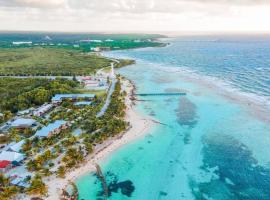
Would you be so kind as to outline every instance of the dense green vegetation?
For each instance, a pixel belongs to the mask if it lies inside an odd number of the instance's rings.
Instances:
[[[111,102],[104,116],[100,118],[96,118],[95,116],[86,116],[85,120],[83,122],[83,127],[88,134],[86,135],[85,140],[84,138],[85,143],[102,143],[102,142],[110,137],[116,136],[118,134],[122,132],[126,129],[128,125],[127,122],[125,122],[124,118],[126,106],[124,100],[125,96],[125,92],[121,92],[121,87],[120,78],[116,84],[116,85],[114,93],[112,95]],[[98,134],[89,134],[91,133],[98,130],[99,130]]]
[[[102,42],[88,42],[89,38],[84,35],[56,35],[50,37],[53,39],[37,39],[43,34],[32,34],[33,38],[29,37],[33,44],[29,45],[14,45],[11,41],[28,41],[20,34],[14,38],[6,35],[5,41],[0,41],[0,72],[0,76],[24,76],[20,78],[8,77],[0,78],[0,123],[6,121],[12,117],[17,111],[40,105],[46,102],[49,102],[52,96],[57,93],[89,93],[90,91],[84,89],[76,80],[75,76],[92,74],[102,68],[109,68],[111,62],[115,62],[116,68],[135,63],[133,60],[123,60],[119,59],[119,63],[92,53],[88,53],[91,47],[109,47],[113,50],[131,48],[154,46],[158,46],[163,44],[153,41],[160,36],[138,35],[91,35],[91,40],[102,40]],[[32,137],[36,131],[31,128],[23,129],[9,129],[9,134],[0,136],[0,144],[26,140],[22,147],[22,151],[27,157],[25,161],[25,167],[35,175],[35,176],[26,180],[31,186],[26,189],[19,188],[12,186],[7,178],[0,174],[0,199],[10,199],[19,192],[31,195],[44,196],[47,192],[47,188],[42,179],[53,174],[59,177],[63,178],[67,172],[83,164],[87,155],[91,154],[97,145],[101,144],[106,140],[121,134],[127,129],[129,125],[124,119],[126,107],[125,102],[126,92],[121,91],[121,79],[119,75],[115,90],[111,98],[111,102],[105,114],[101,117],[97,119],[96,115],[100,110],[104,103],[106,98],[106,91],[98,91],[91,105],[83,106],[75,106],[73,101],[65,100],[50,112],[46,118],[33,117],[42,125],[45,125],[56,120],[64,120],[68,121],[69,127],[47,138]],[[74,80],[60,79],[58,78],[54,80],[42,78],[32,77],[28,75],[37,76],[73,76]],[[79,134],[75,130],[81,130]],[[38,125],[38,130],[42,127]]]
[[[86,75],[93,74],[99,69],[109,66],[112,60],[105,58],[94,53],[82,53],[81,51],[68,49],[36,47],[34,48],[0,48],[0,76],[27,76],[31,75],[36,76],[63,76],[82,75]],[[116,67],[122,67],[134,63],[134,60],[129,60],[119,59],[120,62],[115,64]]]
[[[0,199],[3,200],[9,200],[15,196],[19,191],[19,188],[15,186],[13,186],[10,184],[10,180],[7,178],[1,173],[0,174]]]
[[[79,49],[80,49],[86,52],[90,49],[94,47],[103,47],[108,48],[111,50],[116,50],[131,49],[136,48],[155,47],[160,47],[166,45],[164,44],[159,42],[155,42],[151,40],[143,40],[137,41],[132,40],[128,39],[130,40],[123,40],[107,41],[103,41],[100,43],[79,43]]]
[[[119,61],[119,63],[116,63],[115,66],[116,68],[120,68],[124,66],[135,64],[135,61],[134,60],[122,59],[118,59]]]
[[[0,124],[6,121],[7,121],[13,117],[13,114],[9,111],[3,111],[5,112],[1,113],[0,118]],[[1,143],[1,138],[0,140],[0,145]]]
[[[76,92],[75,87],[77,87],[78,83],[74,81],[65,79],[58,79],[52,80],[48,79],[26,78],[28,79],[20,78],[0,78],[0,99],[1,97],[0,106],[0,111],[6,111],[17,112],[18,110],[22,110],[30,107],[40,105],[46,102],[49,102],[52,96],[57,93],[71,93]]]
[[[0,199],[3,200],[8,200],[12,199],[20,192],[26,192],[31,195],[39,195],[44,196],[47,192],[47,187],[42,180],[41,176],[38,175],[34,176],[31,180],[31,177],[27,177],[27,182],[31,183],[30,184],[30,187],[26,189],[11,185],[10,180],[9,178],[0,173]]]
[[[29,156],[35,158],[27,161],[27,166],[28,170],[38,172],[45,176],[50,175],[49,165],[52,160],[62,155],[61,163],[58,167],[56,173],[58,177],[64,177],[66,171],[81,164],[84,160],[85,156],[93,151],[93,146],[119,134],[126,130],[128,123],[124,121],[125,110],[126,106],[124,102],[125,92],[121,92],[121,85],[119,80],[116,85],[115,90],[112,96],[111,102],[107,111],[103,117],[97,119],[96,115],[104,102],[104,97],[102,96],[98,97],[93,103],[93,104],[82,109],[78,109],[68,102],[63,103],[57,112],[51,114],[50,118],[53,120],[64,117],[66,120],[74,122],[71,128],[62,132],[61,134],[55,135],[49,138],[40,139],[38,138],[34,138],[30,140],[27,140],[23,147],[24,152]],[[78,137],[71,135],[71,131],[77,128],[83,128],[85,133]],[[50,151],[45,150],[53,145],[53,147]],[[36,156],[40,151],[45,151],[37,156]]]
[[[89,52],[91,47],[101,46],[104,47],[110,47],[112,50],[117,49],[122,49],[144,47],[151,47],[163,45],[161,43],[154,41],[159,38],[163,38],[166,36],[155,34],[106,34],[76,33],[58,33],[36,32],[2,32],[0,35],[0,47],[8,48],[13,47],[19,48],[20,47],[27,47],[35,45],[49,46],[51,47],[55,46],[63,48],[70,49],[74,48],[73,44],[74,45],[80,45],[75,49],[80,49],[84,51]],[[14,45],[11,43],[17,41],[31,41],[32,45]],[[100,40],[103,42],[86,42],[89,40]]]
[[[35,132],[30,128],[22,129],[17,129],[13,128],[9,130],[8,139],[9,142],[18,142],[26,138],[28,138],[32,136]]]
[[[72,102],[68,101],[64,101],[57,109],[50,114],[49,121],[54,121],[58,119],[64,119],[70,122],[73,121],[72,126],[69,128],[61,131],[61,133],[52,136],[48,138],[42,138],[35,137],[30,139],[26,139],[25,143],[23,146],[23,152],[30,158],[26,163],[27,169],[30,171],[37,172],[43,176],[48,176],[55,171],[51,171],[51,167],[55,165],[54,160],[62,155],[63,156],[61,165],[57,169],[56,173],[58,177],[63,177],[67,169],[74,167],[79,164],[84,160],[85,155],[92,152],[92,144],[90,143],[81,144],[84,136],[74,136],[71,132],[75,129],[80,128],[82,120],[88,115],[95,116],[100,109],[104,102],[105,95],[101,95],[94,99],[92,104],[87,106],[83,107],[74,106]],[[72,157],[73,159],[69,159]]]
[[[57,48],[45,48],[38,47],[34,48],[19,48],[0,49],[0,75],[4,76],[11,75],[19,75],[23,76],[30,75],[35,75],[39,76],[44,75],[56,75],[60,76],[81,75],[88,75],[94,73],[98,69],[104,67],[109,66],[111,61],[105,58],[98,56],[94,54],[86,54],[79,51],[73,50],[68,50]]]
[[[111,102],[108,109],[103,117],[99,118],[96,117],[96,113],[99,111],[101,103],[103,103],[103,101],[96,100],[95,106],[88,106],[80,113],[75,110],[75,112],[66,114],[71,118],[75,115],[81,118],[74,126],[81,126],[84,130],[85,134],[81,135],[79,140],[74,137],[69,137],[61,142],[61,147],[67,149],[62,159],[62,164],[58,168],[56,172],[57,176],[63,178],[66,172],[79,165],[84,161],[85,156],[92,152],[95,145],[103,142],[107,139],[115,136],[125,131],[129,124],[124,120],[126,106],[124,100],[126,93],[121,91],[120,78],[116,85],[115,91],[112,96]],[[80,145],[78,145],[78,141],[81,141]],[[33,162],[36,163],[37,161]]]
[[[36,175],[31,181],[30,187],[27,189],[27,193],[31,195],[42,195],[42,196],[47,194],[47,187],[39,175]]]
[[[121,91],[120,77],[118,77],[114,93],[112,95],[110,104],[104,116],[97,118],[96,115],[104,103],[106,97],[104,94],[96,97],[91,105],[80,107],[75,107],[70,101],[65,101],[58,107],[56,111],[51,113],[50,117],[44,123],[58,119],[65,119],[71,122],[72,120],[72,125],[59,133],[48,138],[42,138],[34,137],[30,138],[33,133],[31,130],[26,129],[22,131],[13,129],[10,134],[15,141],[18,137],[18,140],[26,139],[22,149],[23,153],[27,154],[26,168],[37,175],[28,180],[30,187],[24,191],[31,195],[44,196],[47,192],[47,188],[42,179],[53,174],[61,178],[65,177],[66,172],[71,170],[78,166],[83,164],[87,155],[93,152],[94,146],[103,142],[108,139],[124,132],[128,126],[128,124],[124,119],[126,106],[124,101],[125,101],[126,92]],[[6,184],[3,195],[9,198],[18,192],[17,188]],[[83,129],[83,134],[76,136],[73,135],[73,131],[78,128]],[[45,80],[50,84],[58,80],[53,81]],[[38,85],[38,87],[47,87],[43,85]],[[1,175],[0,177],[0,184],[1,182]]]

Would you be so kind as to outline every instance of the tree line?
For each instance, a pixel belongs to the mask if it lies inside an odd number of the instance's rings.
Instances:
[[[46,102],[49,102],[53,95],[60,93],[71,93],[76,92],[75,88],[78,84],[76,81],[64,79],[55,79],[55,80],[40,78],[29,78],[25,79],[21,78],[0,78],[0,96],[1,100],[0,105],[0,111],[2,112],[9,111],[15,113],[20,110],[26,109],[35,106],[41,105]]]

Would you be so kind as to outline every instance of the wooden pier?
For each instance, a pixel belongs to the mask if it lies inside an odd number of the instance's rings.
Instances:
[[[136,93],[133,95],[138,96],[184,96],[187,94],[185,93]]]
[[[108,198],[108,194],[109,192],[105,177],[104,176],[102,172],[101,167],[97,164],[95,164],[96,169],[96,173],[99,180],[101,181],[103,190],[104,192],[104,200],[107,200]]]

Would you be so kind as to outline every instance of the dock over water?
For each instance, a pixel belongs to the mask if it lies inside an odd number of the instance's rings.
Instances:
[[[184,96],[187,94],[185,93],[136,93],[133,95],[138,96]]]
[[[98,178],[101,182],[102,184],[103,192],[104,200],[107,200],[108,198],[109,191],[106,181],[105,177],[102,172],[101,167],[97,164],[95,164],[96,169],[96,173]]]

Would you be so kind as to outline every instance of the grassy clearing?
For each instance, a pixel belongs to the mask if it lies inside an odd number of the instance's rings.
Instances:
[[[107,95],[106,94],[106,90],[92,90],[82,89],[77,90],[81,93],[88,94],[89,93],[94,94],[98,97]]]

